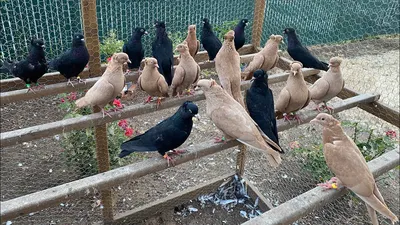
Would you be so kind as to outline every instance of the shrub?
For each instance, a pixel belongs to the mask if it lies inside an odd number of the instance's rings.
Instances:
[[[230,30],[233,30],[237,24],[238,24],[239,20],[235,20],[231,21],[226,21],[221,24],[222,25],[217,25],[214,27],[214,31],[219,39],[222,41],[223,40],[223,36]]]
[[[182,32],[178,32],[180,31],[176,32],[173,33],[169,32],[168,31],[168,36],[171,40],[173,44],[173,51],[175,50],[177,45],[182,43],[186,38],[186,33]],[[175,54],[177,54],[176,52]]]
[[[96,156],[96,148],[94,128],[87,128],[83,130],[74,130],[70,132],[64,133],[60,143],[63,149],[62,156],[68,166],[72,168],[78,168],[78,171],[81,178],[98,173],[98,168]],[[107,130],[108,148],[111,168],[115,168],[127,164],[127,160],[118,158],[121,143],[125,141],[133,135],[133,129],[129,127],[126,120],[122,120],[116,121],[107,124]],[[72,92],[73,93],[59,95],[61,102],[58,106],[67,112],[64,119],[84,116],[92,113],[92,110],[89,106],[78,110],[74,110],[75,106],[74,101],[77,99],[78,93]],[[121,104],[117,99],[113,104]]]
[[[103,63],[104,61],[105,63],[105,59],[109,57],[113,54],[122,51],[122,48],[124,43],[122,40],[118,40],[117,38],[117,34],[115,30],[110,30],[105,37],[103,41],[100,45],[100,51]]]

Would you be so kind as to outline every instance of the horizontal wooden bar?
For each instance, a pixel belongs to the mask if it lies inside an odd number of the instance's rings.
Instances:
[[[0,92],[0,104],[5,104],[20,101],[24,101],[41,97],[58,94],[62,93],[88,89],[94,85],[99,78],[100,77],[93,77],[95,78],[90,78],[86,80],[86,84],[80,83],[82,84],[75,84],[73,88],[71,85],[67,86],[66,83],[67,82],[48,85],[43,89],[35,91],[35,93],[29,92],[27,94],[27,89],[16,90],[7,92]],[[198,63],[201,69],[207,69],[215,67],[215,64],[212,60],[207,62],[202,62]],[[126,76],[126,80],[136,82],[139,76],[138,72],[134,71],[127,74]],[[253,58],[255,54],[249,54],[241,56],[241,63],[249,63]]]
[[[141,162],[126,166],[85,178],[44,190],[9,200],[0,203],[1,213],[0,215],[3,220],[7,220],[25,214],[38,211],[67,200],[87,195],[87,191],[95,189],[100,190],[106,189],[120,184],[130,179],[135,179],[146,175],[152,173],[167,169],[168,166],[165,160],[160,157],[158,158],[152,158]],[[179,165],[195,159],[219,152],[226,149],[237,146],[240,143],[235,140],[229,141],[225,144],[209,141],[187,147],[188,152],[180,156],[175,158],[175,165]],[[334,111],[339,112],[357,106],[359,102],[374,101],[375,95],[364,94],[333,104]],[[302,120],[301,124],[307,123],[314,118],[319,113],[316,111],[300,111],[298,114]],[[278,119],[277,124],[279,131],[289,129],[298,125],[298,123],[288,123]]]
[[[316,187],[276,207],[261,215],[242,224],[243,225],[272,225],[291,224],[306,215],[317,209],[319,209],[325,205],[337,199],[347,193],[347,188],[340,191],[335,190],[325,191],[320,187]],[[369,168],[375,177],[378,177],[399,165],[400,161],[399,148],[397,148],[367,163]]]
[[[21,79],[17,78],[12,78],[8,79],[4,79],[0,80],[0,88],[1,92],[5,92],[15,90],[24,89],[26,88],[25,84]],[[38,81],[43,82],[48,85],[64,82],[65,83],[67,79],[58,72],[53,72],[47,73]],[[251,44],[243,46],[239,51],[239,55],[244,55],[254,53],[254,50]],[[196,62],[200,62],[208,60],[208,55],[206,51],[200,51],[194,58]],[[82,77],[89,77],[89,72],[86,67],[83,72],[79,75]],[[174,64],[177,65],[178,63],[177,59],[178,55],[174,55]],[[103,64],[101,67],[103,73],[106,68],[106,64]],[[143,68],[143,63],[142,66]]]
[[[107,117],[103,118],[101,113],[93,114],[76,118],[72,118],[54,122],[6,132],[0,134],[1,147],[4,147],[22,143],[57,134],[77,129],[81,129],[96,126],[118,120],[132,117],[156,111],[155,104],[135,104],[137,105],[128,106],[120,112],[110,113],[111,117]],[[159,108],[160,110],[177,106],[186,101],[197,101],[204,100],[205,97],[202,91],[198,91],[194,95],[181,98],[170,98],[163,102]],[[269,83],[273,83],[280,82],[287,79],[288,75],[287,73],[286,73],[269,76]],[[308,76],[316,73],[319,70],[307,69],[303,69],[304,76]],[[241,85],[242,89],[247,89],[251,85],[250,81],[244,81]]]

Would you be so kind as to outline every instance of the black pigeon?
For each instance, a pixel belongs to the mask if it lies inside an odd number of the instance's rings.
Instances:
[[[205,50],[207,51],[209,58],[210,61],[214,60],[218,52],[222,46],[221,42],[213,32],[212,27],[207,18],[205,18],[201,21],[203,22],[203,26],[200,40]]]
[[[23,80],[26,84],[28,91],[34,91],[33,87],[31,87],[31,83],[36,84],[36,88],[40,87],[38,81],[47,71],[48,67],[45,57],[44,47],[45,47],[43,40],[39,39],[32,39],[30,43],[30,48],[29,53],[26,59],[18,62],[6,61],[4,63],[3,68],[7,68],[13,76],[17,77]]]
[[[274,107],[274,101],[272,92],[268,86],[268,76],[265,71],[259,69],[254,72],[253,77],[253,82],[251,86],[247,91],[246,102],[249,113],[251,117],[258,125],[265,134],[280,147],[279,142]],[[280,150],[271,145],[269,146],[278,152],[282,152]]]
[[[136,27],[129,41],[123,45],[123,52],[127,54],[128,54],[131,63],[128,63],[128,68],[130,69],[139,68],[141,62],[144,57],[144,51],[141,40],[143,35],[147,35],[149,33],[144,29],[146,28],[139,27],[137,29]]]
[[[165,28],[165,22],[159,21],[155,21],[156,33],[156,38],[152,44],[152,53],[153,57],[157,59],[159,67],[158,70],[165,78],[165,79],[169,87],[171,85],[173,77],[173,47],[172,42],[168,36]]]
[[[288,46],[287,50],[290,56],[296,61],[298,61],[302,63],[304,68],[312,68],[326,71],[330,68],[328,68],[328,64],[319,60],[314,56],[311,53],[306,47],[302,46],[302,45],[299,40],[294,29],[292,28],[288,28],[284,29],[284,34],[286,34],[288,38]]]
[[[245,43],[245,34],[244,30],[248,23],[248,20],[246,19],[242,19],[237,25],[234,30],[235,34],[234,41],[236,50],[239,50]]]
[[[198,109],[197,105],[187,100],[177,111],[174,115],[166,119],[144,133],[133,138],[121,144],[121,152],[118,157],[122,158],[133,152],[158,151],[164,158],[173,163],[172,158],[169,157],[167,152],[171,150],[178,155],[181,151],[177,150],[173,150],[183,144],[189,136],[191,132],[193,124],[192,118],[198,113]]]
[[[61,55],[56,59],[50,62],[50,68],[54,70],[59,71],[64,77],[68,79],[67,85],[69,84],[73,85],[70,78],[77,77],[78,82],[83,82],[85,81],[78,76],[82,72],[89,61],[89,53],[85,44],[84,36],[78,33],[74,35],[72,41],[72,48]]]

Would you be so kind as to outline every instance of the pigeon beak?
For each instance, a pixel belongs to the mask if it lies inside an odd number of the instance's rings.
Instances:
[[[80,40],[83,42],[86,40],[83,38]]]
[[[133,63],[128,59],[127,62],[129,63]]]
[[[255,79],[255,77],[252,77],[250,80],[250,82],[253,82]]]
[[[200,121],[200,117],[199,114],[196,114],[196,116],[195,114],[193,118],[195,118],[199,121]]]
[[[246,22],[245,25],[247,26],[249,23],[250,22]]]
[[[154,64],[155,66],[155,67],[159,68],[159,65],[158,64]]]
[[[45,45],[40,46],[43,48],[45,48]]]
[[[330,63],[328,63],[328,67],[331,67],[333,65]]]
[[[293,76],[297,76],[296,75],[298,71],[291,71],[293,72]]]
[[[315,118],[313,119],[308,123],[313,124],[318,124],[318,120]]]
[[[282,40],[281,43],[284,44],[286,43]]]
[[[146,35],[148,35],[148,32],[146,31],[143,33]]]
[[[202,21],[203,24],[206,22]]]

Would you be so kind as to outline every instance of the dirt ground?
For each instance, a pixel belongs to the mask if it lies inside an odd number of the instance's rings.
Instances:
[[[346,86],[362,93],[380,93],[382,102],[398,110],[399,106],[399,38],[373,40],[329,46],[317,46],[310,49],[324,60],[336,55],[344,58],[342,69],[346,82]],[[1,202],[78,179],[79,175],[74,168],[69,168],[61,158],[61,148],[58,135],[1,149]],[[237,149],[232,148],[210,156],[199,159],[135,180],[129,180],[113,189],[114,196],[115,214],[123,212],[194,186],[230,172],[234,171]],[[288,153],[283,158],[283,164],[277,169],[271,169],[266,162],[265,155],[250,149],[248,154],[245,175],[272,204],[276,206],[315,187],[316,183],[309,174],[302,170],[303,160]],[[57,206],[14,219],[11,224],[102,224],[100,194],[91,194],[76,200],[67,201]],[[1,132],[8,131],[61,120],[65,113],[56,106],[61,102],[57,96],[51,96],[19,103],[8,104],[1,107]],[[338,200],[299,220],[295,224],[366,224],[369,220],[363,203],[351,201],[349,196]],[[228,212],[211,205],[194,213],[186,217],[176,214],[173,209],[167,210],[160,215],[137,224],[144,225],[163,224],[167,225],[200,224],[239,224],[245,221],[236,211]],[[290,142],[297,141],[303,146],[310,146],[320,143],[320,129],[307,124],[279,133],[281,144],[287,150]],[[221,134],[205,114],[205,101],[198,101],[200,121],[195,123],[191,136],[182,147],[210,140]],[[378,185],[389,206],[396,215],[400,216],[399,195],[399,170],[393,170],[378,179]],[[399,133],[397,128],[359,109],[355,108],[338,114],[339,119],[365,122],[379,133],[393,129]],[[134,129],[143,132],[174,113],[177,108],[172,108],[128,119]],[[128,105],[141,104],[146,96],[143,92],[138,92],[134,100],[123,102]],[[285,82],[271,85],[276,99]],[[217,79],[214,70],[202,74]],[[140,153],[148,157],[160,157],[158,153]],[[132,163],[144,159],[130,157]],[[283,72],[275,68],[271,73]],[[381,217],[382,224],[389,224],[387,220],[383,221]],[[310,105],[306,110],[311,110],[314,105]],[[197,206],[194,200],[191,205]]]

